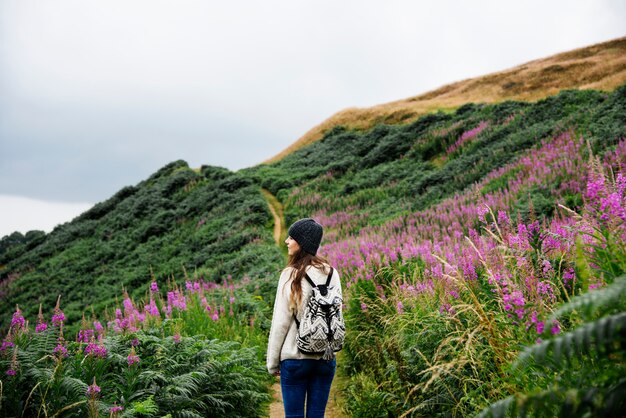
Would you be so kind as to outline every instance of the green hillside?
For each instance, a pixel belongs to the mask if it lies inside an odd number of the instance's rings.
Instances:
[[[182,160],[168,164],[139,185],[126,187],[107,200],[98,204],[72,221],[56,228],[50,233],[3,249],[0,258],[2,269],[2,301],[0,307],[3,326],[16,304],[20,304],[26,314],[35,315],[40,302],[51,310],[58,296],[62,295],[70,321],[77,321],[86,309],[100,311],[126,288],[137,294],[143,293],[152,279],[181,278],[184,273],[218,283],[230,277],[240,279],[245,276],[263,276],[275,272],[283,262],[282,253],[275,247],[271,232],[272,218],[258,186],[248,177],[218,167],[202,167],[199,173],[193,170]],[[10,240],[10,236],[3,239],[3,243]]]
[[[409,410],[446,415],[450,408],[459,408],[457,414],[476,412],[487,404],[515,391],[512,382],[498,393],[478,384],[471,401],[453,391],[464,391],[461,386],[450,389],[451,399],[420,399],[414,391],[427,368],[411,350],[416,338],[405,325],[393,331],[402,339],[394,342],[377,332],[395,322],[391,319],[408,310],[408,301],[400,298],[404,286],[436,282],[438,262],[431,253],[456,265],[455,253],[468,256],[457,263],[473,263],[479,278],[487,274],[459,243],[463,236],[487,236],[474,205],[484,201],[520,224],[548,226],[553,219],[564,219],[558,204],[577,212],[586,210],[585,182],[592,178],[587,162],[593,154],[616,173],[625,168],[624,141],[626,134],[626,85],[612,92],[569,90],[537,102],[469,103],[451,112],[430,113],[406,125],[379,125],[363,133],[337,126],[319,140],[271,164],[261,165],[234,172],[206,165],[196,172],[183,161],[172,162],[143,182],[120,190],[117,194],[50,233],[5,237],[0,243],[0,304],[1,332],[6,333],[16,305],[33,324],[41,302],[46,316],[50,315],[60,294],[69,331],[78,332],[82,313],[101,313],[118,305],[125,290],[135,300],[149,297],[151,281],[181,285],[192,281],[221,284],[244,283],[244,287],[230,288],[231,306],[242,303],[240,321],[255,328],[255,338],[233,336],[234,325],[208,338],[233,339],[258,347],[261,362],[269,309],[277,276],[286,259],[272,237],[273,220],[262,190],[269,190],[283,205],[286,226],[300,217],[313,216],[326,226],[321,252],[342,272],[348,305],[347,316],[354,331],[344,351],[345,373],[352,379],[346,395],[348,412],[356,416],[395,416]],[[560,261],[537,250],[533,257],[538,264],[542,256],[560,278],[575,261],[563,254]],[[516,341],[501,358],[503,364],[511,360],[520,347],[538,337],[521,332],[506,337]],[[609,284],[621,270],[619,259],[613,271],[597,279]],[[432,312],[451,302],[443,292]],[[541,153],[553,153],[560,165],[545,162]],[[576,284],[571,295],[585,292],[589,286]],[[377,306],[382,317],[371,319],[372,306]],[[550,306],[567,299],[560,294],[551,299]],[[428,220],[445,213],[448,218],[439,218],[437,226]],[[538,172],[528,175],[534,157]],[[192,332],[204,332],[201,319],[198,324]],[[535,315],[549,314],[536,306]],[[418,393],[428,393],[431,382]],[[569,162],[580,167],[561,168]],[[503,376],[504,366],[493,374]],[[523,318],[530,322],[530,309]]]
[[[71,319],[75,320],[92,305],[97,312],[110,304],[123,287],[139,294],[145,291],[151,278],[182,277],[182,272],[219,283],[229,276],[236,279],[272,275],[281,268],[284,258],[272,239],[272,218],[260,188],[270,190],[285,206],[286,225],[323,208],[330,212],[368,213],[352,224],[346,233],[387,220],[403,213],[423,209],[472,185],[489,172],[507,163],[545,138],[570,129],[590,140],[594,152],[600,153],[614,145],[623,136],[626,115],[622,88],[612,94],[590,91],[568,91],[536,103],[506,102],[496,105],[467,104],[453,113],[432,113],[409,125],[397,126],[380,125],[364,134],[337,127],[320,141],[298,151],[278,162],[233,172],[222,168],[203,166],[198,173],[182,161],[170,163],[138,185],[126,187],[112,197],[48,234],[5,248],[11,236],[3,238],[0,311],[3,325],[17,303],[29,314],[34,314],[39,302],[51,308],[61,294]],[[482,121],[489,124],[488,131],[462,151],[445,154],[463,132],[477,127]],[[550,216],[555,204],[538,188],[529,192],[542,202],[537,208]],[[522,194],[517,206],[523,211],[527,196]],[[576,203],[577,196],[564,196],[566,203]]]

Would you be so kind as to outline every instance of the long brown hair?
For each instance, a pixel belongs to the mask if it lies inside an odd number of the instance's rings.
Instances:
[[[322,257],[310,254],[299,248],[295,253],[289,256],[287,267],[293,267],[291,274],[292,281],[291,286],[290,306],[295,312],[302,299],[302,281],[306,274],[306,270],[309,265],[326,271],[327,260]]]

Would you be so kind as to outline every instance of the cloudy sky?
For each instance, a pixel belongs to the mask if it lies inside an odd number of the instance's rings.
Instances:
[[[626,35],[626,3],[622,0],[490,0],[377,1],[359,0],[266,0],[262,1],[162,0],[0,0],[0,237],[15,230],[50,229],[57,223],[68,221],[93,204],[106,199],[122,187],[138,183],[170,161],[184,159],[194,168],[206,163],[235,170],[259,163],[284,149],[311,128],[344,107],[365,107],[422,93],[448,83],[501,70],[541,57]]]

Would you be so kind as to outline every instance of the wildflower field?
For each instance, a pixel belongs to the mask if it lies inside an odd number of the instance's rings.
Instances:
[[[34,328],[28,324],[18,307],[13,315],[9,332],[0,349],[4,374],[2,406],[3,416],[120,416],[258,416],[270,400],[267,387],[271,379],[263,366],[259,347],[265,338],[255,327],[255,320],[265,321],[263,306],[255,307],[260,300],[247,291],[241,299],[236,296],[242,291],[240,285],[187,281],[184,288],[171,287],[167,292],[160,292],[157,282],[150,283],[150,295],[140,302],[135,302],[125,293],[121,307],[101,317],[84,316],[75,337],[67,338],[64,328],[65,318],[61,305],[57,303],[50,321],[40,312]]]
[[[272,218],[260,189],[267,189],[283,204],[286,224],[310,215],[326,227],[320,253],[340,271],[344,287],[348,338],[339,358],[341,406],[350,417],[618,416],[625,407],[626,175],[626,85],[612,92],[568,91],[535,103],[507,102],[495,105],[468,104],[451,113],[432,113],[408,125],[380,125],[364,133],[336,127],[321,140],[274,163],[232,172],[210,166],[194,172],[181,162],[172,163],[141,184],[125,190],[48,235],[34,234],[0,246],[0,307],[2,339],[0,350],[0,416],[126,417],[266,416],[273,379],[265,370],[265,349],[276,282],[285,257],[272,238]]]

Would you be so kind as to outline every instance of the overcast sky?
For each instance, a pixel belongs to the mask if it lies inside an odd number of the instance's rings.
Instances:
[[[93,204],[106,199],[122,187],[138,183],[172,160],[184,159],[194,168],[206,163],[235,170],[260,163],[290,145],[311,128],[345,107],[364,107],[417,95],[448,83],[501,70],[541,57],[626,35],[626,2],[622,0],[411,1],[317,0],[253,1],[119,0],[0,0],[0,237],[15,230],[50,229],[57,223],[68,221]]]

